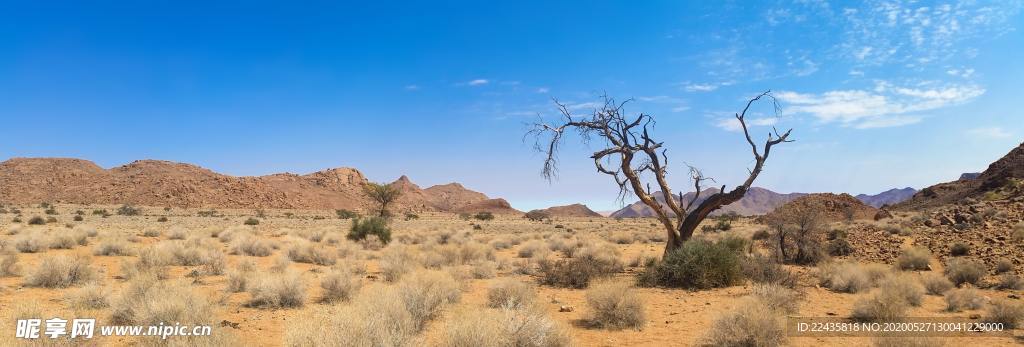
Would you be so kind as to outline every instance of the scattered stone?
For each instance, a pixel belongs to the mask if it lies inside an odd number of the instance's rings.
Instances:
[[[564,306],[560,306],[559,311],[560,312],[572,312],[574,311],[574,307],[570,306],[562,305]]]

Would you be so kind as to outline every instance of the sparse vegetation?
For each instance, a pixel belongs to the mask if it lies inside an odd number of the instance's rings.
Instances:
[[[510,307],[526,307],[530,306],[534,303],[536,298],[535,289],[532,285],[513,279],[500,279],[493,283],[490,287],[487,294],[488,302],[488,306],[493,308]]]
[[[963,310],[975,310],[980,308],[984,305],[985,301],[976,289],[968,287],[964,288],[956,289],[946,292],[945,299],[947,305],[946,310],[952,312],[959,312]]]
[[[116,212],[117,215],[126,216],[137,216],[142,214],[142,209],[129,205],[123,205],[117,209]]]
[[[733,310],[725,312],[716,318],[710,329],[706,334],[701,345],[710,346],[781,346],[787,337],[782,317],[769,306],[757,299],[751,298],[744,298]]]
[[[661,261],[645,268],[639,279],[640,285],[654,286],[678,287],[692,289],[706,289],[731,286],[738,284],[744,279],[740,264],[740,250],[730,247],[728,243],[723,241],[715,242],[697,239],[686,243],[680,248],[671,252]]]
[[[269,308],[290,308],[303,306],[306,296],[306,288],[305,283],[301,277],[301,274],[293,272],[287,272],[281,275],[273,274],[268,274],[258,277],[251,283],[247,284],[245,290],[252,296],[246,304],[252,307]]]
[[[617,281],[600,281],[591,285],[586,294],[587,302],[590,310],[588,318],[590,323],[600,327],[612,329],[620,329],[625,328],[642,329],[646,323],[646,316],[644,304],[638,295],[628,283]]]
[[[977,284],[977,283],[985,273],[984,264],[978,261],[955,258],[952,259],[946,264],[945,271],[946,276],[957,286],[964,284]]]
[[[896,261],[896,266],[902,270],[929,270],[930,268],[929,264],[931,258],[931,254],[927,249],[919,247],[911,247],[903,250],[902,252]]]
[[[81,257],[55,256],[56,257],[45,258],[39,266],[26,276],[25,281],[25,285],[33,287],[58,288],[63,288],[80,285],[94,278],[94,271],[87,258]]]
[[[1001,323],[1007,329],[1014,329],[1020,326],[1020,322],[1024,317],[1024,307],[1021,303],[1004,299],[996,299],[989,306],[983,318],[984,322],[997,323]]]
[[[373,217],[364,219],[357,218],[353,219],[351,228],[347,236],[348,239],[355,241],[361,241],[367,239],[368,236],[373,236],[385,245],[391,241],[391,231],[387,224],[387,219],[380,217]]]

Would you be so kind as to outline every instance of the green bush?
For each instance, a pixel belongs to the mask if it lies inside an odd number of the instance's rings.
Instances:
[[[474,215],[473,217],[478,220],[485,221],[493,220],[494,219],[494,215],[490,212],[484,211],[485,212],[480,212]]]
[[[387,244],[391,239],[391,231],[387,225],[386,218],[374,217],[363,219],[356,217],[353,221],[347,238],[354,241],[360,241],[365,239],[370,235],[375,235],[382,243]]]
[[[349,210],[343,209],[339,209],[335,211],[339,219],[348,219],[359,218],[359,214],[355,212]]]
[[[405,215],[405,219],[406,221],[415,220],[419,219],[419,216],[417,214],[411,213],[406,213]]]
[[[692,289],[706,289],[724,287],[739,284],[745,279],[741,267],[741,248],[737,249],[735,242],[726,240],[715,242],[704,240],[692,240],[685,243],[679,248],[666,255],[662,261],[646,268],[640,275],[638,281],[641,286],[655,286],[676,287]]]
[[[259,224],[259,220],[255,218],[250,217],[244,221],[244,225],[248,225],[252,226],[257,225]]]
[[[834,256],[844,256],[852,254],[854,250],[852,246],[846,238],[836,238],[828,242],[827,247],[828,254]]]
[[[541,210],[531,210],[525,214],[525,218],[526,218],[532,221],[542,221],[546,219],[550,219],[550,215],[547,211]]]
[[[43,218],[39,216],[35,216],[31,218],[30,218],[28,222],[29,225],[42,225],[46,224],[46,220]]]

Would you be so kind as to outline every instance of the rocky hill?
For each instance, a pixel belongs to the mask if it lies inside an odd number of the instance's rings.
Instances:
[[[988,168],[972,179],[970,175],[961,175],[962,179],[956,181],[937,184],[923,189],[917,193],[910,199],[896,206],[900,209],[919,209],[936,207],[960,202],[970,198],[981,198],[987,193],[1001,188],[1017,180],[1024,180],[1024,142],[1003,157],[989,165]]]
[[[516,215],[524,213],[515,209],[505,200],[500,198],[496,199],[489,199],[465,205],[456,209],[455,212],[464,213],[470,213],[470,214],[482,212],[490,212],[496,214],[510,215],[508,214]]]
[[[603,217],[601,214],[592,210],[583,204],[570,204],[572,205],[557,206],[546,208],[541,211],[547,212],[551,217]]]
[[[144,160],[109,169],[104,169],[89,161],[77,159],[50,158],[15,158],[0,163],[0,201],[24,204],[46,202],[65,203],[134,204],[152,206],[243,208],[364,209],[370,204],[362,193],[362,186],[369,181],[362,173],[352,168],[335,168],[302,175],[285,173],[254,177],[239,177],[224,175],[193,165],[166,161]],[[394,182],[404,193],[396,204],[400,210],[454,212],[462,208],[487,201],[486,195],[466,189],[457,183],[446,184],[422,189],[404,175]]]
[[[898,189],[894,188],[874,195],[860,194],[855,196],[857,199],[872,207],[879,208],[885,205],[893,205],[904,201],[912,197],[917,191],[916,189],[908,187],[906,188]]]
[[[752,187],[743,198],[732,204],[724,206],[711,214],[716,215],[732,212],[745,216],[765,214],[790,201],[806,194],[798,193],[780,194],[764,188]],[[621,218],[650,217],[654,216],[654,211],[642,202],[638,201],[610,214],[610,217]],[[694,203],[698,204],[719,190],[710,188],[701,192],[700,198]],[[693,198],[694,192],[683,194],[683,200],[687,202]],[[660,192],[654,194],[657,200],[664,205],[664,200]],[[679,201],[678,196],[673,196],[675,201]]]
[[[758,218],[761,222],[776,220],[795,215],[801,211],[816,211],[825,222],[836,222],[851,219],[874,219],[880,210],[865,204],[849,194],[815,193],[795,199],[779,207],[770,213]]]

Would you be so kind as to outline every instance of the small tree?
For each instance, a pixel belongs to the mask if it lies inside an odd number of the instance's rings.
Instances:
[[[625,103],[618,104],[611,98],[604,96],[604,103],[591,114],[583,117],[573,115],[569,107],[555,101],[565,121],[555,125],[542,122],[535,123],[526,136],[536,136],[536,149],[545,154],[542,175],[549,180],[555,175],[557,163],[557,152],[566,131],[576,131],[585,143],[592,137],[598,137],[605,147],[595,152],[591,157],[598,172],[612,176],[620,190],[620,199],[633,192],[644,204],[650,207],[667,232],[665,254],[680,247],[711,212],[741,199],[761,172],[773,146],[787,141],[791,130],[780,134],[777,130],[770,132],[763,146],[759,147],[748,130],[745,120],[745,115],[753,103],[764,98],[770,99],[777,113],[780,109],[772,95],[767,91],[748,101],[743,110],[734,115],[753,154],[754,164],[748,171],[749,175],[741,184],[730,191],[723,185],[720,190],[698,203],[704,182],[712,179],[704,177],[700,170],[690,166],[689,171],[694,184],[695,194],[685,205],[682,192],[675,198],[667,180],[668,164],[667,149],[663,148],[664,143],[654,140],[650,133],[655,122],[652,116],[641,113],[634,119],[625,115],[623,109]],[[643,177],[653,177],[661,192],[652,192]]]
[[[478,220],[485,221],[493,220],[494,218],[494,214],[488,211],[484,211],[482,212],[478,212],[478,213],[474,215],[474,218]]]
[[[400,197],[402,192],[395,186],[388,184],[380,184],[369,182],[364,187],[364,191],[366,195],[374,201],[378,209],[378,216],[382,218],[389,216],[388,207]]]

